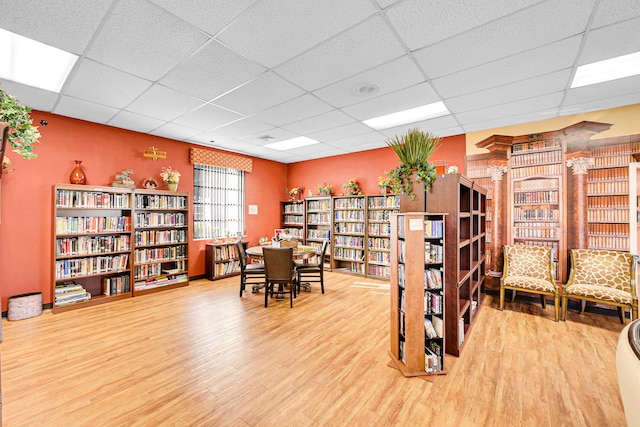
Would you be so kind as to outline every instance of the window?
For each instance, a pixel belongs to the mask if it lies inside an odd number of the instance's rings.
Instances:
[[[244,231],[244,207],[245,201],[244,178],[244,171],[201,164],[194,164],[194,239],[214,239],[218,237],[235,236]]]

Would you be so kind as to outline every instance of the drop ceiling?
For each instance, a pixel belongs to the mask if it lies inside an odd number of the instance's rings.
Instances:
[[[80,57],[59,95],[4,80],[0,81],[3,87],[33,109],[287,163],[384,147],[386,139],[413,126],[445,136],[640,103],[640,75],[570,90],[570,85],[577,66],[640,51],[640,2],[636,0],[467,0],[191,0],[55,0],[46,2],[31,0],[0,0],[0,27],[71,52]],[[451,114],[415,124],[376,131],[360,121],[442,100]],[[265,144],[299,136],[314,138],[321,143],[283,152],[267,148]]]

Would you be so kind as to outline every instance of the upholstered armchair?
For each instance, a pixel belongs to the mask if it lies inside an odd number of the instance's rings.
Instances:
[[[560,300],[559,287],[555,282],[551,248],[540,246],[518,245],[504,245],[504,260],[503,273],[500,283],[500,310],[503,310],[505,293],[507,289],[512,290],[512,303],[514,299],[516,291],[539,294],[542,306],[546,310],[546,296],[554,297],[555,315],[555,321],[559,321]]]
[[[570,253],[571,261],[571,268],[568,281],[563,290],[563,320],[566,319],[568,300],[572,298],[581,300],[580,314],[584,311],[586,301],[602,303],[618,307],[618,312],[621,323],[625,323],[625,311],[629,308],[633,320],[638,319],[638,307],[636,275],[638,256],[623,252],[604,250],[582,249],[572,249]]]

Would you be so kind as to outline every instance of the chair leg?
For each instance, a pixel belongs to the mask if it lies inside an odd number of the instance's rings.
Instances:
[[[559,320],[560,302],[560,298],[558,294],[556,293],[554,297],[554,303],[555,317],[555,321],[558,322]]]
[[[504,303],[505,291],[504,287],[501,286],[500,289],[500,310],[502,311],[504,307]]]
[[[544,294],[540,294],[540,298],[542,307],[544,309],[546,309],[546,298]]]
[[[512,289],[511,299],[511,303],[513,303],[515,300],[516,294],[516,290],[514,289]]]
[[[626,312],[623,307],[618,307],[618,314],[620,322],[623,324],[625,323]]]
[[[564,296],[563,295],[562,302],[562,320],[565,321],[566,321],[567,308],[568,302],[568,297]]]
[[[586,300],[580,300],[580,305],[581,303],[580,310],[580,314],[583,314],[586,308]]]
[[[269,284],[267,281],[265,284],[265,301],[264,306],[266,307],[268,306],[269,292]]]
[[[325,293],[324,288],[323,271],[323,266],[322,269],[320,273],[320,277],[321,291],[323,295]]]
[[[244,296],[243,295],[243,291],[245,290],[245,279],[243,275],[241,275],[240,281],[241,279],[240,290],[240,297]]]

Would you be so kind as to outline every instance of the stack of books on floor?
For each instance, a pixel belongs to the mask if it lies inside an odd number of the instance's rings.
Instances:
[[[56,286],[55,291],[55,306],[62,306],[90,300],[92,295],[81,285],[73,281],[65,282]]]

